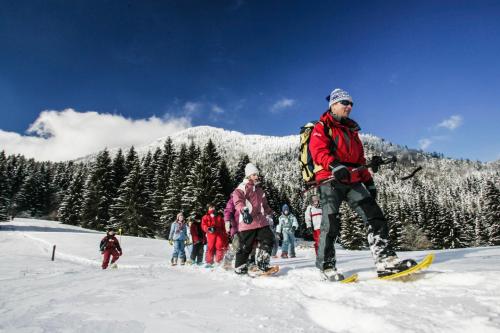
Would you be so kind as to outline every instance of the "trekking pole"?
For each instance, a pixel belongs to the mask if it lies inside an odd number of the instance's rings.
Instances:
[[[396,156],[392,156],[386,159],[379,158],[372,158],[371,162],[365,165],[362,165],[351,170],[351,172],[366,168],[377,168],[382,165],[386,165],[391,163],[395,163],[397,160]],[[309,191],[322,185],[335,181],[335,177],[333,175],[318,182],[314,180],[312,181],[306,182],[306,188],[301,194],[303,195]]]
[[[51,261],[54,261],[55,259],[55,255],[56,245],[53,245],[53,249],[52,254]]]

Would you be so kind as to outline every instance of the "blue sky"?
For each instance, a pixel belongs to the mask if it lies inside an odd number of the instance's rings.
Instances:
[[[362,131],[408,147],[440,152],[446,156],[490,161],[500,159],[500,101],[499,97],[500,85],[500,1],[174,1],[4,1],[0,13],[0,135],[26,140],[28,135],[57,136],[56,121],[79,113],[98,112],[93,116],[108,115],[127,118],[131,124],[156,117],[164,124],[181,126],[210,125],[254,134],[281,135],[295,134],[304,122],[315,119],[328,107],[324,97],[334,88],[340,87],[350,91],[355,103],[351,117],[360,123]],[[0,144],[13,145],[14,140],[0,140]],[[69,108],[77,113],[56,113]],[[26,132],[34,122],[36,131]],[[57,111],[42,114],[45,109]]]

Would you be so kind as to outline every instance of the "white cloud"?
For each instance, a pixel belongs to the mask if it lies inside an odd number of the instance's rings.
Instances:
[[[4,150],[9,154],[20,154],[40,160],[63,161],[78,158],[96,152],[105,148],[139,146],[148,144],[158,138],[167,136],[191,126],[190,118],[186,117],[160,119],[156,117],[135,120],[126,118],[120,115],[102,114],[95,112],[78,112],[72,109],[66,109],[62,111],[43,111],[27,131],[27,135],[23,135],[13,132],[0,131],[0,150]]]
[[[438,127],[442,127],[446,128],[450,130],[453,130],[459,127],[463,123],[463,119],[462,116],[458,115],[454,115],[449,118],[445,120],[438,124]]]
[[[195,102],[189,101],[185,103],[182,108],[186,117],[191,117],[197,114],[201,109],[203,105],[199,102]]]
[[[222,114],[226,111],[224,109],[219,106],[214,104],[212,107],[211,111],[216,114]]]
[[[424,150],[429,147],[432,143],[432,140],[431,140],[427,138],[422,138],[424,139],[420,139],[419,142],[420,149]]]
[[[284,109],[292,107],[296,103],[295,100],[286,98],[283,98],[275,103],[271,108],[271,112],[278,112]]]

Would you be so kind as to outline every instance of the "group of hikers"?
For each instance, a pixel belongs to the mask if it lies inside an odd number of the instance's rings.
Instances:
[[[344,277],[336,268],[335,243],[340,235],[340,205],[344,200],[362,218],[367,228],[368,242],[375,264],[378,276],[385,276],[407,269],[417,263],[412,259],[400,260],[388,242],[388,225],[383,213],[376,201],[377,191],[372,175],[368,168],[362,144],[358,134],[360,128],[356,122],[349,117],[353,107],[353,99],[346,91],[338,88],[333,90],[327,98],[329,107],[321,116],[312,129],[308,143],[308,151],[314,164],[314,180],[318,196],[313,195],[304,215],[308,230],[313,236],[316,255],[316,265],[323,279],[333,281],[343,281]],[[170,228],[169,241],[174,247],[171,263],[175,266],[180,259],[180,263],[202,264],[204,256],[206,265],[211,266],[215,263],[222,263],[225,257],[228,262],[234,258],[234,273],[245,275],[252,266],[264,272],[270,269],[270,257],[277,257],[278,239],[282,239],[281,258],[295,257],[295,232],[298,228],[297,220],[287,205],[283,205],[279,222],[275,228],[272,217],[273,212],[269,206],[259,182],[259,170],[250,162],[245,168],[245,178],[232,193],[223,212],[216,212],[216,208],[212,203],[208,206],[207,212],[199,221],[190,219],[186,222],[181,212]],[[104,248],[101,246],[104,256],[103,269],[107,267],[111,255],[113,264],[123,252],[111,231],[103,240],[108,239]],[[190,250],[190,261],[186,260],[185,246],[187,243]],[[378,168],[371,166],[372,172],[376,172]]]

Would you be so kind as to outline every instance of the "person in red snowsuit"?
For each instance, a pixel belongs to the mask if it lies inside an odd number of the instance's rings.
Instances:
[[[114,229],[109,229],[105,237],[101,240],[100,245],[100,250],[103,255],[102,269],[106,269],[109,265],[110,257],[112,257],[111,264],[115,263],[118,259],[123,253],[118,240],[115,236],[115,232]]]
[[[208,212],[202,218],[201,222],[203,231],[206,233],[207,245],[207,249],[205,259],[207,265],[213,265],[214,261],[214,254],[215,256],[215,260],[218,264],[223,260],[224,254],[227,248],[228,244],[227,234],[225,230],[225,224],[223,219],[221,215],[216,214],[215,205],[209,203],[208,208]]]

